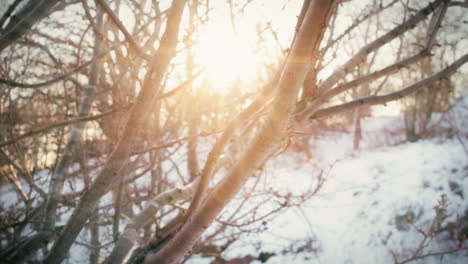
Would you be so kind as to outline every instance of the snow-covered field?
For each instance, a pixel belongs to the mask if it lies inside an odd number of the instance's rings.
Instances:
[[[467,101],[461,104],[463,112],[457,111],[455,118],[460,137],[426,139],[411,143],[397,143],[404,140],[403,121],[401,117],[375,117],[363,121],[363,139],[360,151],[353,151],[352,146],[353,138],[351,133],[329,133],[325,136],[311,139],[311,150],[313,159],[307,160],[295,153],[286,153],[277,157],[267,165],[267,170],[278,187],[300,192],[304,190],[318,170],[323,169],[326,175],[326,181],[319,193],[300,208],[288,209],[279,217],[268,223],[268,232],[252,235],[242,239],[231,246],[225,257],[230,258],[249,254],[256,255],[261,251],[277,252],[293,241],[304,241],[309,238],[313,238],[313,247],[317,249],[316,253],[277,255],[270,258],[267,263],[394,263],[394,256],[400,261],[409,257],[422,241],[424,236],[417,229],[428,231],[435,216],[434,207],[444,194],[448,202],[446,224],[456,220],[457,215],[462,216],[468,208],[468,154],[465,149],[468,145],[466,112]],[[447,256],[426,258],[412,263],[468,263],[468,250]],[[425,254],[456,247],[456,241],[447,239],[447,234],[439,234],[420,254]],[[195,259],[189,263],[210,263],[207,259]],[[256,243],[263,245],[257,248],[253,247]],[[435,120],[443,120],[436,116]]]
[[[413,226],[428,229],[435,214],[433,209],[442,194],[447,194],[449,216],[446,221],[454,221],[457,213],[461,215],[468,206],[468,202],[464,197],[468,190],[468,157],[458,140],[424,140],[416,143],[407,143],[393,147],[385,147],[356,154],[336,162],[329,172],[326,182],[318,195],[311,199],[302,210],[307,220],[302,216],[291,211],[273,224],[272,229],[276,230],[277,235],[292,239],[311,234],[317,239],[319,252],[312,263],[393,263],[390,251],[407,257],[410,249],[415,249],[423,237]],[[397,229],[396,218],[406,215],[414,215],[411,222]],[[433,258],[434,263],[468,263],[468,255],[465,251],[465,262],[447,262],[447,258],[439,262],[438,258]],[[286,263],[283,257],[271,258],[268,263]],[[434,241],[434,247],[429,247],[435,250],[442,246],[438,241]],[[306,173],[303,169],[297,169],[289,174]],[[294,263],[310,263],[297,257]],[[453,189],[454,182],[459,186]],[[287,262],[292,263],[289,255]],[[427,258],[423,263],[429,263]]]

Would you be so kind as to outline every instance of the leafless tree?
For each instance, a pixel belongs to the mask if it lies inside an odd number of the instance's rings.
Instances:
[[[441,27],[451,12],[466,13],[467,1],[439,0],[405,3],[401,1],[374,1],[360,12],[351,14],[352,23],[343,30],[336,23],[349,7],[349,1],[329,0],[304,0],[297,14],[297,26],[289,28],[292,38],[288,49],[278,38],[278,33],[271,23],[258,29],[258,47],[277,45],[280,51],[274,62],[268,65],[250,91],[241,90],[242,81],[235,82],[232,94],[211,94],[200,86],[209,86],[202,66],[195,64],[197,35],[203,25],[211,21],[212,2],[204,0],[149,1],[145,0],[60,0],[53,1],[17,0],[8,2],[0,20],[0,167],[3,183],[12,185],[19,202],[1,208],[0,259],[13,263],[35,260],[47,263],[60,263],[67,259],[73,244],[87,247],[90,263],[179,263],[195,253],[219,255],[244,233],[263,231],[262,224],[286,208],[300,204],[315,194],[324,182],[323,174],[317,172],[316,185],[305,194],[282,194],[261,185],[262,168],[269,159],[285,149],[296,125],[346,114],[366,106],[381,105],[425,91],[432,92],[449,79],[468,61],[468,54],[459,54],[462,48],[454,44],[454,52],[410,83],[398,84],[395,74],[440,52]],[[238,31],[237,19],[254,1],[227,1],[233,28]],[[412,48],[406,39],[416,28],[424,34]],[[403,13],[407,13],[397,21],[379,19],[384,12]],[[274,209],[261,210],[263,204],[274,198],[282,201]],[[363,27],[372,33],[352,40]],[[261,256],[245,256],[244,261],[271,256],[266,252]],[[222,212],[231,201],[233,212]],[[464,28],[457,28],[455,34],[463,35]],[[388,48],[396,43],[401,47],[395,50]],[[307,242],[305,249],[314,250]]]

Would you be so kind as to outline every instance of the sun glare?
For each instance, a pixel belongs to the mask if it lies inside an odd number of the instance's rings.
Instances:
[[[256,58],[248,44],[248,40],[238,37],[233,34],[229,25],[213,27],[201,34],[198,43],[195,48],[196,60],[196,64],[206,67],[206,75],[211,85],[212,90],[218,92],[222,92],[232,86],[232,84],[238,80],[251,80],[255,77],[257,63]]]

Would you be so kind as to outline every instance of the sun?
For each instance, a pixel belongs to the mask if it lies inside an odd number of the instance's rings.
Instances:
[[[252,45],[249,45],[248,39],[243,38],[233,33],[229,25],[218,25],[209,28],[201,33],[197,44],[195,47],[195,62],[199,65],[204,66],[206,70],[206,76],[211,85],[211,89],[216,92],[223,92],[232,87],[233,83],[239,81],[252,80],[255,76],[258,64],[256,56],[252,51]]]

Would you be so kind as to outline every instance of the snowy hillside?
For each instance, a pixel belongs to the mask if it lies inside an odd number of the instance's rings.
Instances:
[[[312,159],[306,159],[304,154],[288,151],[274,158],[267,164],[265,171],[272,189],[296,194],[307,191],[317,174],[322,170],[326,180],[319,192],[299,208],[286,209],[280,216],[266,223],[266,232],[248,235],[235,242],[223,254],[223,258],[230,259],[241,256],[251,255],[255,256],[262,252],[276,252],[274,256],[268,259],[267,263],[347,263],[394,263],[393,254],[400,261],[410,256],[424,238],[418,230],[428,231],[435,214],[434,207],[444,194],[447,198],[447,217],[442,226],[455,221],[458,216],[463,216],[468,208],[468,154],[465,149],[468,145],[467,107],[468,101],[466,96],[452,113],[453,126],[459,131],[458,136],[432,138],[404,144],[403,120],[399,117],[373,117],[363,121],[363,137],[360,151],[352,149],[353,136],[351,132],[329,132],[310,139]],[[422,254],[456,248],[456,240],[450,238],[449,231],[439,235],[423,250]],[[413,263],[468,263],[468,251],[464,250],[448,256],[427,258]],[[74,263],[87,263],[87,250],[79,244],[72,248],[71,258]],[[4,185],[0,190],[4,207],[16,202],[15,193]],[[195,256],[187,262],[194,264],[209,263],[214,259]],[[282,249],[296,243],[295,254],[281,254]],[[313,247],[313,252],[300,250],[304,245]],[[441,116],[435,116],[435,120],[446,120]],[[438,123],[446,128],[449,124]]]
[[[313,238],[313,247],[318,250],[314,253],[277,255],[270,258],[266,263],[394,263],[394,257],[401,261],[409,257],[423,240],[423,235],[417,230],[428,231],[435,216],[434,207],[444,194],[448,203],[447,210],[448,216],[441,226],[455,221],[458,216],[463,216],[468,208],[468,154],[464,148],[468,146],[466,116],[468,103],[465,97],[452,113],[455,117],[459,137],[427,139],[412,143],[398,143],[404,141],[403,122],[400,117],[375,117],[364,121],[363,128],[364,134],[361,151],[352,151],[352,133],[330,133],[326,136],[311,139],[311,150],[313,159],[305,161],[302,154],[288,153],[279,156],[270,163],[267,170],[278,189],[286,189],[292,192],[300,192],[309,186],[310,179],[321,167],[327,175],[325,183],[319,193],[299,209],[295,208],[290,209],[268,224],[268,231],[262,234],[250,236],[234,243],[224,255],[227,259],[250,254],[255,255],[261,252],[278,252],[289,243]],[[420,254],[424,254],[456,248],[456,240],[449,240],[450,233],[444,232],[435,237]],[[468,251],[466,250],[448,256],[427,258],[413,263],[468,263]],[[192,260],[190,263],[209,263],[209,259],[199,259]],[[445,118],[436,115],[434,119],[439,121]]]
[[[468,206],[468,202],[464,197],[468,188],[468,157],[457,140],[449,140],[441,142],[435,139],[416,143],[409,143],[394,147],[388,147],[377,150],[359,154],[355,157],[340,161],[332,168],[328,180],[318,197],[314,198],[304,210],[309,217],[313,230],[320,244],[321,253],[317,256],[321,263],[392,263],[390,252],[407,253],[406,249],[416,248],[422,237],[412,225],[423,228],[428,228],[435,214],[433,208],[442,194],[446,194],[448,198],[448,212],[452,215],[445,221],[454,221],[457,213],[462,214]],[[395,223],[399,216],[411,216],[408,224]],[[452,188],[455,183],[459,188]]]

